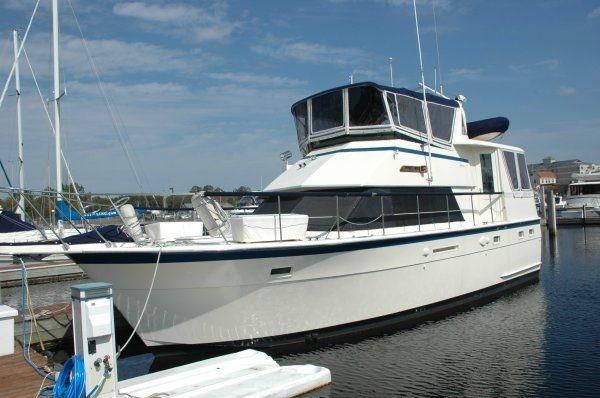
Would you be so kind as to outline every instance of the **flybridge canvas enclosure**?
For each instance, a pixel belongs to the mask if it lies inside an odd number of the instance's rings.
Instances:
[[[369,82],[365,82],[334,88],[303,99],[292,106],[292,112],[295,122],[300,149],[305,154],[313,149],[359,139],[380,139],[402,137],[424,141],[427,137],[427,128],[423,98],[423,94],[406,89],[383,86]],[[427,94],[427,108],[434,142],[440,145],[449,145],[452,138],[456,109],[460,107],[457,101],[433,95]]]

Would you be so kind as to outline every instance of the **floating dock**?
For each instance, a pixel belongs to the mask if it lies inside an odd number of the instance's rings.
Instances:
[[[24,261],[28,276],[28,284],[31,285],[61,281],[76,280],[86,278],[85,272],[80,268],[69,260],[59,259],[43,261]],[[4,259],[0,264],[0,288],[11,287],[21,286],[21,264],[12,260]]]
[[[311,365],[280,366],[270,357],[264,353],[253,350],[247,350],[222,356],[126,380],[118,383],[118,397],[207,397],[250,397],[254,398],[269,397],[295,397],[331,383],[331,373],[327,368]]]

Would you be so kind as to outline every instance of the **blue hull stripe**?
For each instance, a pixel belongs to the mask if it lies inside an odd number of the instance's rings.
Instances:
[[[539,225],[539,219],[527,221],[497,226],[489,226],[460,231],[450,231],[427,235],[399,237],[375,240],[349,242],[334,244],[297,247],[282,247],[234,250],[217,252],[202,252],[162,253],[160,263],[177,263],[252,259],[301,256],[336,253],[352,251],[373,249],[457,237],[466,236],[488,232]],[[80,253],[71,253],[67,254],[76,264],[115,264],[152,263],[156,262],[157,251],[148,252]]]
[[[428,152],[406,148],[394,146],[387,147],[363,148],[350,148],[334,150],[317,154],[307,156],[303,159],[308,159],[313,156],[318,157],[332,154],[342,152],[359,152],[382,151],[395,151],[407,153],[427,156]],[[466,159],[453,156],[434,153],[432,151],[431,156],[433,157],[455,161],[466,163],[469,161]]]

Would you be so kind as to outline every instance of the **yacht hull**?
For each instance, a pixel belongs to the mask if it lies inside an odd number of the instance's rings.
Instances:
[[[311,344],[413,324],[426,315],[435,315],[460,306],[469,305],[535,279],[539,270],[541,254],[539,220],[456,231],[424,233],[408,237],[388,237],[372,240],[368,246],[341,244],[323,250],[314,245],[301,249],[287,250],[288,255],[265,251],[248,255],[249,250],[208,256],[202,253],[163,253],[147,308],[137,332],[147,346],[182,345],[245,345],[266,346],[286,344]],[[70,257],[82,267],[93,280],[113,283],[115,295],[115,304],[130,324],[137,324],[157,264],[138,252],[134,255],[107,256],[101,253],[69,253]]]

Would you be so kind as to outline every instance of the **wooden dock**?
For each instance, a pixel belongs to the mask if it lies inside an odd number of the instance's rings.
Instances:
[[[25,266],[27,271],[29,285],[61,281],[82,279],[86,277],[86,273],[70,261],[65,259],[60,259],[56,260],[29,262],[25,262]],[[13,287],[21,285],[21,266],[12,262],[5,262],[0,265],[0,287]]]
[[[28,398],[35,397],[42,383],[42,377],[38,375],[24,359],[21,345],[15,342],[15,352],[11,355],[0,357],[0,396],[4,397],[19,398]],[[30,357],[33,362],[40,367],[46,366],[46,358],[38,353],[34,349],[30,349]],[[45,384],[51,384],[49,381]]]

